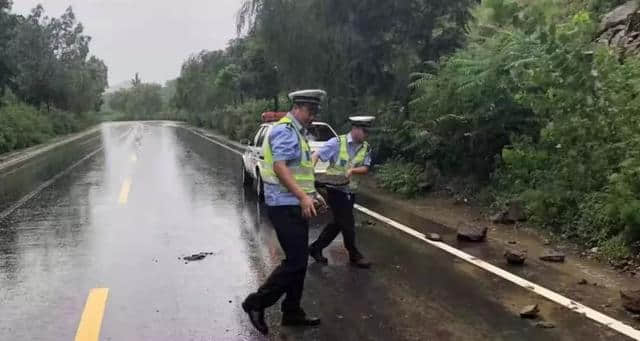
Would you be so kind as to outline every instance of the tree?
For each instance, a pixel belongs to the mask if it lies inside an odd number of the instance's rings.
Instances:
[[[134,77],[131,81],[131,84],[134,88],[139,86],[143,83],[142,82],[141,78],[140,78],[138,73],[136,73]]]
[[[16,24],[16,17],[9,12],[13,3],[9,0],[0,0],[0,97],[4,94],[5,88],[10,85],[10,81],[14,74],[13,61],[10,59],[9,46],[13,31]]]
[[[15,71],[11,86],[18,97],[30,104],[37,106],[45,105],[49,111],[53,107],[78,113],[99,108],[101,101],[101,95],[107,85],[107,69],[103,62],[94,57],[88,58],[90,37],[83,34],[83,25],[77,22],[71,6],[60,18],[50,18],[45,16],[43,7],[39,5],[26,17],[19,18],[12,38],[9,44],[10,58],[14,61]]]

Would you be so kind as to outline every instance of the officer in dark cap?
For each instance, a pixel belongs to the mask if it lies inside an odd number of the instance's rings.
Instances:
[[[327,200],[333,215],[333,221],[324,228],[317,240],[310,245],[308,254],[320,263],[327,264],[328,260],[323,256],[322,252],[341,232],[343,237],[345,247],[348,251],[351,265],[361,268],[369,268],[371,264],[359,251],[356,245],[355,234],[355,224],[353,212],[356,191],[358,186],[358,177],[367,173],[371,164],[370,149],[366,139],[375,117],[371,116],[355,116],[349,118],[352,125],[351,131],[347,134],[327,141],[319,151],[313,155],[314,165],[318,159],[331,164],[327,170],[328,175],[344,175],[350,180],[347,186],[327,186]]]
[[[282,316],[282,325],[297,326],[314,326],[320,324],[320,319],[307,316],[300,305],[307,268],[309,219],[317,214],[315,209],[318,199],[315,188],[314,165],[312,161],[310,148],[306,138],[306,128],[314,119],[318,113],[321,101],[327,94],[322,90],[304,90],[288,94],[293,103],[292,110],[272,128],[263,152],[264,156],[261,175],[263,179],[268,216],[274,227],[280,244],[285,254],[285,258],[256,292],[249,295],[241,305],[248,315],[254,327],[263,334],[269,333],[264,318],[264,309],[274,305],[282,296],[286,296],[281,304]]]

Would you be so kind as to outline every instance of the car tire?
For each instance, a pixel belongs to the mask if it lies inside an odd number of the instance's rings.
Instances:
[[[258,199],[260,202],[264,202],[265,198],[264,193],[264,184],[259,171],[257,169],[256,174],[256,192]]]
[[[241,164],[243,177],[242,179],[243,185],[246,187],[250,187],[252,184],[252,179],[249,173],[246,169],[244,165],[244,163]]]

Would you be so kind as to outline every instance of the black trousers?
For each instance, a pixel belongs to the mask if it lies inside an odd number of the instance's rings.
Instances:
[[[281,263],[270,275],[266,281],[256,292],[247,297],[246,304],[255,309],[264,309],[273,305],[284,295],[286,296],[281,305],[282,313],[297,314],[305,314],[300,307],[307,267],[308,255],[308,236],[309,226],[308,222],[303,216],[299,206],[269,206],[266,211],[274,227],[280,244],[285,254],[285,258]]]
[[[345,247],[349,253],[352,260],[356,260],[362,257],[356,246],[355,237],[355,221],[353,213],[353,209],[355,201],[355,195],[352,193],[346,193],[342,191],[330,188],[327,188],[327,202],[333,214],[333,221],[325,227],[316,241],[311,244],[311,249],[316,250],[321,250],[325,248],[336,238],[339,233],[342,233]]]

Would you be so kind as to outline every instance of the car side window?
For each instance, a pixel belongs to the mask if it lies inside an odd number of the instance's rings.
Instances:
[[[263,128],[260,133],[256,140],[256,147],[262,147],[263,143],[264,140],[269,130],[269,127],[263,127]]]
[[[256,134],[253,141],[252,146],[259,146],[259,143],[261,143],[263,138],[263,135],[265,128],[264,126],[260,128]]]

